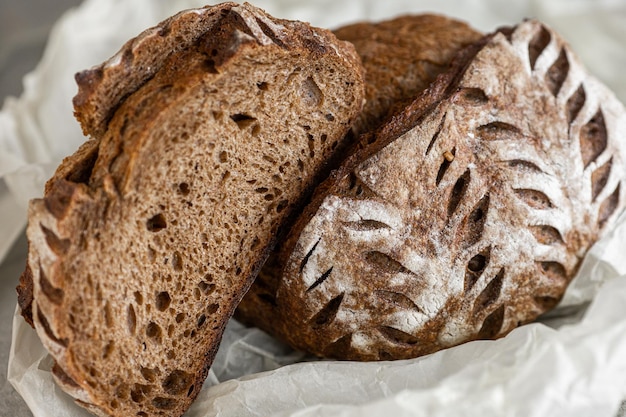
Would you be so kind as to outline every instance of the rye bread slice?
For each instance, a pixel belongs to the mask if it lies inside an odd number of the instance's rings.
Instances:
[[[457,56],[455,67],[437,81],[422,95],[372,136],[372,144],[351,156],[318,190],[283,246],[275,269],[283,274],[256,297],[254,314],[247,313],[246,319],[298,348],[318,355],[343,359],[368,360],[411,358],[476,339],[496,339],[557,305],[590,245],[609,230],[625,204],[626,110],[608,89],[587,73],[563,38],[539,22],[531,20],[489,35]]]
[[[38,335],[56,362],[53,372],[59,385],[94,414],[119,416],[182,415],[198,394],[219,344],[224,327],[269,252],[281,223],[296,209],[342,141],[364,102],[360,62],[352,46],[335,38],[332,33],[298,22],[275,19],[251,5],[227,4],[185,11],[130,40],[113,59],[77,77],[80,90],[75,100],[76,114],[85,132],[94,136],[76,154],[66,159],[47,186],[44,198],[31,201],[29,209],[29,256],[22,289],[32,286],[32,318]],[[24,309],[29,305],[27,296],[19,298]]]

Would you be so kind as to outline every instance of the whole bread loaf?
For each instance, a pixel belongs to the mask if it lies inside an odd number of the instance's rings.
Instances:
[[[367,145],[372,136],[368,134],[381,126],[392,114],[410,103],[434,81],[437,76],[448,70],[454,56],[463,48],[481,39],[483,35],[463,22],[443,16],[430,14],[419,14],[402,16],[379,22],[361,22],[338,28],[334,32],[338,38],[352,43],[361,58],[365,74],[365,105],[353,125],[350,134],[354,139],[348,140],[353,145],[341,150],[341,155],[345,157],[359,148]],[[250,289],[237,308],[236,316],[240,321],[251,324],[260,321],[270,323],[272,318],[259,319],[267,310],[263,303],[273,303],[275,291],[281,276],[281,262],[279,255],[284,239],[279,239],[278,246],[270,255]],[[334,168],[340,164],[330,163]]]
[[[31,201],[27,233],[29,241],[28,266],[18,290],[24,315],[32,307],[31,319],[42,342],[56,363],[53,369],[58,384],[81,405],[99,416],[178,416],[187,409],[200,390],[217,349],[224,327],[270,250],[280,225],[297,207],[323,171],[362,107],[364,89],[359,59],[351,45],[337,40],[332,33],[302,23],[276,19],[248,4],[225,3],[217,6],[185,11],[148,30],[126,44],[118,54],[105,63],[78,75],[79,92],[74,101],[77,117],[86,133],[94,137],[63,162],[47,186],[44,198]]]
[[[607,88],[588,74],[565,41],[540,22],[529,20],[515,27],[501,29],[459,53],[450,72],[438,78],[432,86],[369,138],[370,145],[350,156],[334,174],[320,186],[281,249],[274,271],[279,277],[249,296],[256,298],[244,318],[302,350],[322,356],[360,360],[397,359],[415,357],[472,340],[498,338],[556,306],[590,246],[609,229],[624,206],[626,195],[621,189],[626,178],[626,113],[623,106]]]

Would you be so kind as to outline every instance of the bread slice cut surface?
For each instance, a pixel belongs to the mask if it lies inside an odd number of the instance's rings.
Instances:
[[[251,5],[226,4],[183,12],[129,42],[115,58],[77,78],[81,88],[77,101],[77,116],[93,139],[64,162],[47,188],[45,198],[32,201],[29,210],[29,265],[33,286],[32,316],[37,332],[56,362],[57,382],[82,405],[98,415],[131,416],[182,415],[199,392],[219,344],[224,327],[266,257],[285,218],[292,213],[340,144],[363,103],[363,87],[359,61],[351,46],[308,24],[275,19]],[[108,91],[110,81],[119,78],[121,91]],[[170,48],[178,38],[184,47]],[[122,82],[122,75],[129,73],[132,81]]]

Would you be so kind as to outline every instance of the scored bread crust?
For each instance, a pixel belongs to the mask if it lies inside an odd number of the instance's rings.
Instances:
[[[363,83],[359,60],[351,45],[337,40],[330,32],[297,22],[275,19],[249,4],[225,4],[182,12],[128,42],[114,58],[78,77],[79,93],[75,101],[76,114],[85,132],[93,136],[73,155],[65,159],[46,187],[44,198],[30,201],[27,233],[29,241],[28,265],[17,292],[24,315],[31,306],[35,329],[56,363],[53,373],[58,384],[81,405],[97,415],[180,415],[187,409],[200,390],[216,352],[224,327],[267,255],[285,218],[295,211],[336,151],[363,104]]]
[[[452,70],[437,80],[424,94],[392,118],[371,139],[373,144],[352,155],[317,191],[282,248],[276,270],[283,273],[272,288],[256,294],[255,310],[245,318],[295,347],[322,356],[354,360],[404,359],[419,356],[472,340],[498,338],[556,306],[590,246],[608,230],[624,207],[626,111],[612,93],[593,77],[589,76],[564,40],[541,23],[531,19],[515,27],[501,29],[460,53]]]
[[[479,40],[483,35],[463,22],[443,16],[430,14],[400,16],[393,19],[379,22],[361,22],[341,27],[332,31],[338,38],[352,43],[361,59],[365,74],[365,105],[352,127],[350,132],[355,138],[350,146],[341,151],[344,158],[372,140],[371,132],[382,125],[386,119],[412,101],[421,93],[442,73],[448,70],[454,56],[463,48]],[[259,303],[272,303],[277,283],[281,274],[278,253],[285,243],[280,239],[277,249],[271,253],[251,288],[237,308],[236,316],[241,322],[254,323],[260,320],[270,323],[271,319],[259,319],[258,314],[264,314],[267,308]],[[338,167],[339,163],[329,163],[334,167]]]

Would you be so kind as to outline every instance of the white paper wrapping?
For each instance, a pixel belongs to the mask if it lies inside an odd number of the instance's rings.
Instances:
[[[441,416],[615,416],[626,394],[626,242],[626,216],[608,237],[593,247],[559,309],[541,323],[523,326],[501,340],[472,342],[415,360],[373,363],[310,361],[256,329],[247,329],[231,320],[205,387],[187,415],[192,416]],[[84,139],[72,115],[71,99],[76,91],[73,73],[99,63],[115,53],[126,40],[179,10],[204,5],[204,0],[89,0],[78,9],[68,13],[54,26],[45,55],[35,72],[25,77],[25,92],[21,98],[8,100],[0,113],[0,231],[0,261],[25,224],[27,200],[42,194],[43,184],[63,157],[73,152]],[[406,12],[438,12],[462,19],[485,32],[506,24],[514,24],[526,17],[537,17],[559,31],[572,45],[592,72],[626,101],[626,92],[626,5],[623,1],[565,0],[534,1],[480,0],[409,1],[259,0],[254,3],[277,17],[305,20],[328,28],[363,19],[379,20]],[[9,380],[25,400],[35,417],[89,416],[53,383],[50,371],[51,362],[33,330],[16,314],[8,373]]]

